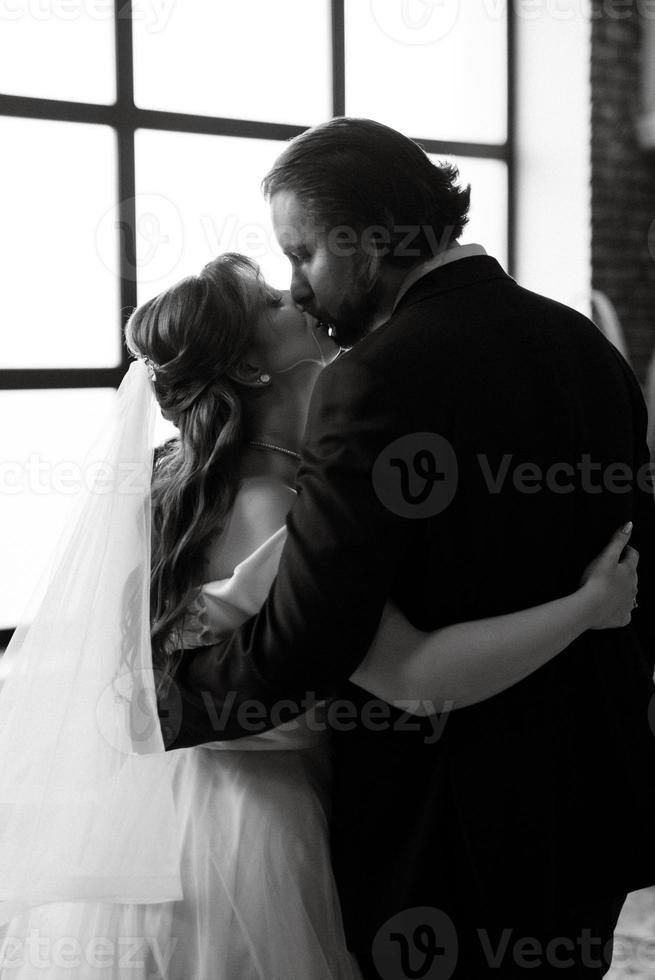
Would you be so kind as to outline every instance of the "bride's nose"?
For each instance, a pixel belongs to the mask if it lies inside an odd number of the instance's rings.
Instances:
[[[296,302],[292,294],[291,290],[281,290],[280,292],[282,299],[281,306],[289,308],[293,308],[304,313],[301,303]]]

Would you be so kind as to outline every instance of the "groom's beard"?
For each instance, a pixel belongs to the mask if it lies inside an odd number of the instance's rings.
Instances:
[[[334,316],[323,317],[323,321],[330,329],[330,334],[340,347],[347,349],[352,347],[371,333],[376,325],[376,321],[380,313],[382,301],[382,285],[378,279],[373,284],[367,287],[359,284],[354,295],[343,300]]]

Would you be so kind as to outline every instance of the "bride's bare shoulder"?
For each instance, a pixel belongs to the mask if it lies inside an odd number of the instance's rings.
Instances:
[[[228,577],[237,565],[255,551],[285,524],[287,515],[296,496],[295,491],[273,476],[258,476],[242,479],[225,528],[212,547],[210,556],[211,578]]]

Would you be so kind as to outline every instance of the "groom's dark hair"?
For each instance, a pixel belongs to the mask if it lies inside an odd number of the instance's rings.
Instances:
[[[289,143],[263,181],[263,193],[269,199],[280,190],[294,191],[311,218],[328,229],[341,225],[352,228],[360,235],[366,232],[376,238],[379,250],[393,265],[406,266],[431,256],[462,234],[470,204],[470,187],[459,187],[457,166],[446,163],[434,164],[417,143],[393,129],[373,120],[339,116],[304,132]]]

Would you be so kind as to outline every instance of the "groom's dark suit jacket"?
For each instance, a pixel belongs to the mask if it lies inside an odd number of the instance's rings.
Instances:
[[[208,690],[219,713],[231,691],[271,706],[277,699],[301,700],[306,691],[348,699],[361,707],[371,697],[347,681],[373,639],[385,601],[391,597],[415,626],[427,630],[532,606],[576,590],[583,569],[625,520],[635,521],[633,543],[640,551],[640,604],[630,627],[586,633],[553,661],[503,694],[450,714],[439,739],[428,721],[420,732],[361,722],[335,734],[333,855],[349,939],[353,949],[365,951],[384,920],[407,907],[465,908],[479,916],[543,912],[655,883],[655,742],[649,721],[655,648],[655,512],[647,472],[636,473],[648,465],[645,406],[637,383],[626,363],[590,321],[572,310],[519,287],[490,256],[464,258],[426,275],[410,289],[389,321],[323,372],[314,393],[288,538],[275,584],[262,610],[222,646],[197,654],[181,679],[184,715],[174,747],[243,734],[234,708],[218,730],[197,691]],[[373,486],[372,465],[390,442],[413,433],[437,433],[453,445],[458,465],[457,491],[451,504],[439,513],[418,519],[382,504]],[[401,468],[393,463],[386,478],[392,494]]]

